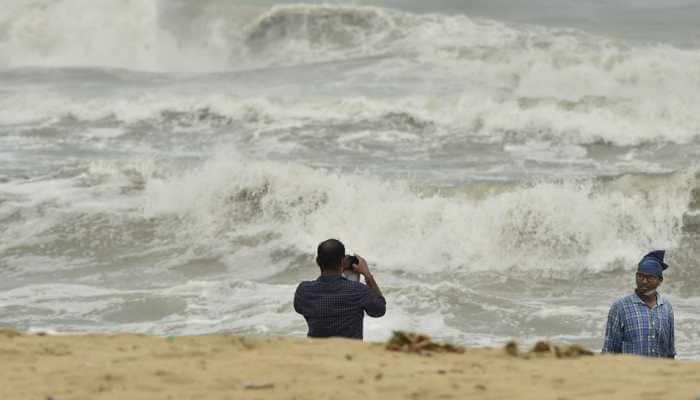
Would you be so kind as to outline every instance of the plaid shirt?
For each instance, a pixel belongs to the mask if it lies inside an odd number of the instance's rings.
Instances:
[[[657,293],[657,304],[651,309],[634,293],[621,299],[613,304],[609,312],[605,336],[605,340],[602,352],[634,354],[643,356],[675,358],[674,328],[674,317],[671,303]]]
[[[294,306],[296,312],[303,315],[307,322],[309,328],[308,337],[328,337],[337,336],[358,339],[363,339],[363,320],[365,311],[370,317],[380,317],[384,315],[386,307],[385,299],[372,293],[367,286],[361,283],[348,280],[339,276],[320,276],[316,281],[305,281],[300,283],[295,293]]]

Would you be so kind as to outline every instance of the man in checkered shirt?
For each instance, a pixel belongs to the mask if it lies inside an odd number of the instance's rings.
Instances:
[[[607,353],[622,353],[653,357],[675,358],[674,317],[672,306],[668,299],[661,296],[656,290],[663,280],[663,271],[669,266],[663,262],[665,251],[653,251],[645,256],[638,265],[638,270],[636,274],[636,291],[614,303],[609,312],[605,336],[605,340],[602,352]]]
[[[315,281],[305,281],[300,283],[295,292],[294,305],[296,312],[303,315],[308,324],[308,337],[332,337],[337,336],[358,339],[363,339],[363,319],[365,313],[372,317],[380,317],[385,314],[386,302],[363,257],[357,256],[358,263],[352,266],[349,259],[345,254],[345,247],[341,242],[335,239],[329,239],[319,244],[316,261],[321,270],[321,274]],[[345,270],[350,270],[364,276],[366,285],[356,281],[346,279],[341,273]]]

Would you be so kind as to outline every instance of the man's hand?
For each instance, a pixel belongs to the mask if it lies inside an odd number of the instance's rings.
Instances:
[[[372,275],[369,270],[369,268],[365,259],[358,255],[355,256],[358,258],[359,263],[355,266],[354,271],[364,276],[366,284],[373,293],[379,297],[383,297],[382,293]]]
[[[358,255],[355,256],[358,258],[359,264],[355,265],[354,268],[355,272],[356,272],[362,275],[366,278],[368,277],[366,276],[371,276],[367,263],[365,259]]]

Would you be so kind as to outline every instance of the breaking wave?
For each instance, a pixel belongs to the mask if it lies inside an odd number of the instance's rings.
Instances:
[[[78,75],[104,82],[112,80],[134,86],[159,80],[162,87],[178,85],[184,81],[165,72],[192,71],[205,79],[214,70],[255,72],[260,81],[297,72],[283,67],[305,65],[304,70],[323,75],[334,69],[320,69],[321,62],[341,62],[371,56],[360,64],[347,64],[335,83],[342,94],[347,88],[374,87],[380,93],[395,93],[400,99],[351,93],[341,98],[280,98],[276,95],[243,96],[174,95],[161,90],[159,96],[139,95],[126,97],[70,98],[9,92],[1,99],[0,121],[5,124],[70,116],[83,119],[113,118],[130,123],[137,119],[160,121],[176,114],[184,121],[202,116],[220,123],[241,118],[270,123],[327,122],[330,118],[343,124],[400,114],[426,125],[435,134],[497,142],[535,139],[576,144],[607,143],[623,146],[657,142],[690,143],[700,136],[700,69],[700,50],[681,50],[668,46],[635,46],[574,30],[512,25],[460,15],[420,15],[373,7],[295,4],[263,9],[252,9],[221,3],[208,3],[198,6],[182,2],[92,2],[73,0],[27,2],[11,0],[0,14],[0,67],[6,67],[0,78],[9,82],[34,79],[43,73],[25,66],[84,66]],[[421,94],[419,83],[427,81],[440,91],[432,95]],[[161,71],[161,75],[140,75],[117,69]],[[69,69],[62,69],[61,79],[73,79]]]
[[[577,101],[523,98],[499,101],[479,98],[477,94],[466,92],[455,98],[412,96],[400,99],[372,99],[364,97],[351,97],[324,101],[257,97],[200,94],[196,95],[165,94],[158,96],[140,95],[118,98],[81,98],[42,94],[14,94],[0,98],[0,124],[13,125],[40,123],[43,127],[64,124],[66,120],[84,123],[107,123],[120,127],[147,124],[159,127],[231,127],[275,131],[284,136],[292,126],[300,134],[312,134],[317,126],[336,126],[338,132],[352,133],[369,129],[375,131],[389,130],[414,134],[423,141],[439,142],[453,140],[467,140],[490,143],[519,143],[531,140],[544,140],[552,143],[589,144],[603,143],[620,146],[631,146],[649,143],[691,143],[700,136],[700,115],[693,105],[682,103],[680,99],[661,101],[608,100],[600,98],[584,98]]]
[[[228,155],[183,175],[149,180],[145,188],[145,215],[175,224],[167,229],[182,233],[188,242],[215,243],[227,249],[243,243],[275,242],[274,248],[294,249],[305,254],[323,237],[342,237],[359,253],[372,250],[383,267],[414,272],[506,270],[534,271],[549,270],[566,275],[583,271],[594,272],[631,265],[643,250],[651,247],[674,248],[683,236],[682,218],[689,207],[690,192],[695,184],[693,172],[685,171],[665,176],[629,175],[607,180],[576,180],[515,185],[505,189],[468,187],[459,193],[416,193],[402,182],[388,182],[369,176],[342,176],[292,164],[250,163],[232,160]]]
[[[173,247],[215,257],[241,252],[282,250],[292,254],[308,254],[322,237],[340,237],[359,253],[372,253],[382,268],[417,273],[448,271],[547,271],[565,276],[585,271],[594,273],[633,265],[638,255],[648,248],[677,248],[689,232],[683,221],[688,213],[697,212],[697,171],[686,170],[666,175],[624,175],[616,178],[576,179],[505,185],[472,184],[450,192],[412,189],[406,182],[385,180],[369,175],[342,175],[289,163],[253,162],[230,153],[185,172],[151,164],[115,166],[100,162],[73,178],[40,190],[42,182],[4,184],[5,201],[0,203],[6,260],[12,259],[14,243],[21,242],[24,253],[36,245],[39,252],[57,249],[50,257],[94,256],[138,252],[159,253]],[[74,247],[69,243],[98,243],[94,248]]]

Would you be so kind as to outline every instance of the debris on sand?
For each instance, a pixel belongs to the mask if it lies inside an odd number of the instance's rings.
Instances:
[[[0,328],[0,337],[11,338],[22,336],[22,334],[16,330],[11,328]]]
[[[244,384],[243,387],[246,390],[259,390],[272,389],[275,387],[274,383],[267,383],[261,384],[247,383],[249,384]]]
[[[392,337],[387,341],[386,346],[387,349],[393,351],[398,351],[410,353],[426,354],[432,352],[441,352],[464,353],[466,349],[462,346],[457,346],[447,343],[441,343],[433,342],[429,335],[410,332],[398,331],[394,331]]]
[[[533,353],[545,353],[554,354],[558,358],[574,358],[580,356],[594,356],[593,352],[578,345],[567,345],[557,346],[545,341],[538,341],[533,347],[531,351]]]
[[[528,358],[532,355],[551,355],[557,358],[575,358],[581,356],[594,356],[593,352],[578,345],[565,345],[557,346],[545,341],[538,341],[528,353],[519,353],[517,343],[511,341],[506,344],[504,348],[507,354],[514,356],[519,356],[523,358]]]
[[[537,353],[549,353],[553,351],[552,347],[549,342],[543,341],[538,341],[533,347],[530,352]]]
[[[594,353],[588,349],[582,347],[577,345],[572,345],[568,346],[559,346],[555,347],[555,353],[558,358],[574,358],[580,356],[593,356]]]
[[[519,351],[518,344],[514,341],[509,341],[505,346],[504,348],[507,354],[511,355],[512,356],[517,356],[519,355]]]

